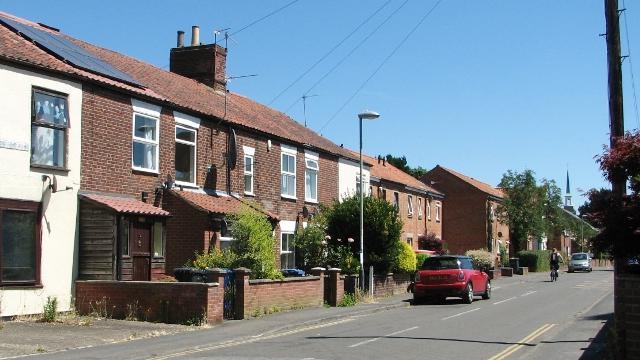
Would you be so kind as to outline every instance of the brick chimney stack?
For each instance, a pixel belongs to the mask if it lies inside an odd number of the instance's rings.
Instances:
[[[178,30],[178,40],[177,47],[170,50],[170,71],[197,81],[217,90],[226,91],[226,62],[227,50],[219,45],[213,44],[204,45],[200,44],[199,35],[199,27],[193,25],[191,46],[184,46],[184,32]]]

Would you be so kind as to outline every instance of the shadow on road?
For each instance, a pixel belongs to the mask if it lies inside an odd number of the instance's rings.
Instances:
[[[609,353],[607,345],[609,330],[613,325],[614,313],[607,313],[589,317],[585,317],[585,319],[596,320],[601,320],[604,324],[600,330],[594,338],[592,338],[588,347],[584,349],[584,354],[578,359],[583,360],[609,359],[614,358]]]
[[[438,341],[459,342],[472,343],[487,344],[510,345],[519,345],[531,347],[538,346],[535,344],[518,342],[498,341],[488,341],[468,339],[447,338],[425,337],[396,336],[385,336],[373,335],[371,336],[312,336],[306,337],[306,339],[315,340],[351,339],[359,339],[363,340],[370,339],[392,339],[415,340],[419,340],[423,341],[425,340]]]

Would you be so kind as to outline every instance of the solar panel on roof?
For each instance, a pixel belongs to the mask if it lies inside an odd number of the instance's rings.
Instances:
[[[83,48],[60,35],[44,31],[0,16],[0,22],[41,46],[61,59],[66,61],[79,68],[115,79],[139,86],[143,86],[129,75],[117,69],[103,60],[92,54]]]

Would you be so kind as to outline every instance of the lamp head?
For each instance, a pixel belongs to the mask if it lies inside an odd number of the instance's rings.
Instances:
[[[367,110],[366,110],[361,113],[358,114],[359,119],[363,119],[372,120],[377,118],[381,115],[379,113]]]

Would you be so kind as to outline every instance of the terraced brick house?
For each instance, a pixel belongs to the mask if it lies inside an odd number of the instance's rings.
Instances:
[[[438,165],[422,176],[422,181],[434,185],[446,196],[447,204],[447,221],[443,224],[442,233],[448,249],[453,254],[463,254],[468,250],[484,248],[498,255],[500,244],[508,246],[509,242],[509,229],[507,224],[500,221],[496,214],[498,206],[504,199],[504,195],[502,191],[490,185],[468,176],[447,168]]]
[[[170,52],[170,71],[70,37],[55,28],[0,13],[0,76],[10,81],[11,88],[4,87],[3,105],[15,111],[16,133],[0,132],[0,155],[16,167],[9,175],[17,176],[13,187],[0,189],[0,213],[16,208],[13,199],[28,201],[18,211],[29,212],[33,230],[25,235],[35,240],[32,259],[40,280],[33,280],[29,286],[48,288],[49,267],[61,273],[67,283],[56,290],[69,295],[72,279],[147,280],[156,280],[193,258],[194,253],[229,245],[227,215],[247,205],[261,210],[271,219],[277,239],[278,262],[283,268],[292,267],[295,261],[291,240],[295,230],[318,211],[319,204],[332,202],[338,193],[338,159],[355,160],[351,153],[296,122],[286,115],[226,89],[225,71],[227,50],[217,45],[203,45],[195,38],[191,47],[179,42]],[[33,105],[47,100],[56,104],[63,103],[68,112],[66,123],[38,119]],[[56,266],[50,255],[50,245],[63,254],[65,266]],[[34,148],[33,139],[53,141],[53,153],[47,154],[42,146]],[[73,189],[63,193],[47,194],[48,179],[56,180],[57,189]],[[45,217],[50,206],[63,203],[66,210]],[[69,54],[81,53],[99,67],[92,67]],[[59,227],[70,231],[55,233],[56,240],[48,240],[48,233]],[[46,39],[55,39],[62,47],[53,47]],[[4,269],[8,263],[4,260],[0,265]]]
[[[444,194],[439,191],[406,173],[387,162],[384,158],[380,157],[375,158],[363,155],[363,160],[370,164],[370,184],[372,196],[383,198],[397,207],[399,216],[403,223],[403,231],[401,235],[401,240],[407,242],[416,251],[422,249],[418,240],[421,236],[432,233],[439,238],[443,237],[442,231],[444,220]]]

